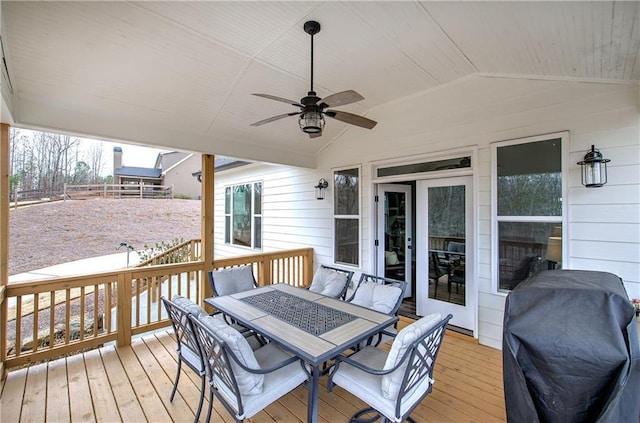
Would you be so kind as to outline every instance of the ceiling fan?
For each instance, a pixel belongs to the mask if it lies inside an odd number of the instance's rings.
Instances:
[[[321,136],[325,124],[324,117],[325,116],[350,124],[369,129],[373,129],[377,122],[359,115],[347,112],[327,109],[329,107],[335,107],[350,104],[365,99],[360,94],[352,90],[335,93],[322,99],[318,97],[313,88],[313,61],[314,57],[313,42],[313,36],[320,32],[321,26],[317,21],[308,21],[304,23],[304,31],[311,35],[311,66],[310,91],[299,102],[267,94],[260,94],[254,93],[253,95],[293,105],[299,107],[300,111],[287,113],[271,117],[251,124],[251,126],[259,126],[290,116],[299,115],[299,127],[312,138]]]

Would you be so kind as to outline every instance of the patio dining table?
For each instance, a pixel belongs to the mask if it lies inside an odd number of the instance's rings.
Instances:
[[[311,376],[309,383],[307,422],[312,423],[318,421],[318,403],[319,381],[323,363],[362,341],[381,331],[398,320],[397,316],[391,316],[303,289],[284,284],[275,284],[231,295],[208,298],[205,302],[226,314],[300,358],[309,365]]]

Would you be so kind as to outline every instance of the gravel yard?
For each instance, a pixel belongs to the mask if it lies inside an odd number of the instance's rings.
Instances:
[[[71,200],[25,206],[10,210],[9,274],[13,275],[53,265],[86,258],[117,253],[116,247],[122,242],[126,242],[137,250],[142,250],[145,244],[152,246],[162,242],[169,243],[175,238],[191,239],[200,238],[200,222],[201,204],[199,200],[163,199],[99,199]]]

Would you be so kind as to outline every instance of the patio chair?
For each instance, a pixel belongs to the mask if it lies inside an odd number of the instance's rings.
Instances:
[[[307,380],[309,375],[302,361],[281,349],[274,343],[269,343],[253,352],[245,339],[238,331],[209,316],[191,317],[207,372],[210,390],[208,411],[206,421],[210,421],[212,406],[214,397],[218,398],[235,420],[240,422],[251,417]]]
[[[215,296],[230,295],[253,289],[257,287],[257,283],[254,277],[251,264],[225,269],[218,269],[208,272],[208,276],[211,288]],[[228,324],[237,325],[239,324],[228,317],[224,315],[225,320]]]
[[[345,299],[349,287],[354,273],[353,271],[322,265],[315,272],[311,285],[309,287],[310,291],[318,293],[335,298]]]
[[[354,414],[350,422],[372,422],[381,416],[383,421],[401,422],[405,420],[415,422],[409,416],[418,404],[431,392],[434,381],[433,376],[435,361],[445,333],[446,327],[452,315],[443,318],[437,313],[424,317],[401,330],[394,341],[389,352],[374,347],[368,346],[348,357],[338,356],[328,379],[328,391],[332,390],[334,385],[338,385],[367,403],[370,407]]]
[[[447,275],[446,266],[442,266],[440,262],[440,258],[437,251],[429,251],[429,280],[434,282],[434,293],[433,298],[437,300],[437,292],[440,280],[443,276]]]
[[[359,305],[385,314],[397,316],[403,299],[407,284],[406,282],[385,277],[362,273],[358,283],[353,294],[347,301],[353,304]],[[393,330],[386,329],[378,334],[378,339],[375,345],[381,344],[383,334],[394,338],[397,324],[395,324]],[[365,343],[369,345],[373,342],[373,336]]]
[[[206,372],[199,345],[193,329],[192,323],[187,316],[191,315],[197,318],[201,315],[208,315],[198,304],[185,297],[177,295],[170,300],[163,296],[161,298],[173,327],[176,336],[177,346],[177,371],[169,401],[173,401],[177,388],[182,367],[183,362],[201,377],[201,391],[199,403],[196,410],[194,422],[199,420],[204,398],[206,378]]]

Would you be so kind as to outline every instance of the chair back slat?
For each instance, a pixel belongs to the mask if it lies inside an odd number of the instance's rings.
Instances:
[[[186,310],[163,296],[161,299],[166,309],[175,333],[178,347],[178,351],[180,351],[183,345],[187,347],[198,355],[199,347],[193,328],[192,324],[189,318],[190,313]]]
[[[398,414],[402,403],[402,398],[408,395],[420,384],[427,380],[429,381],[428,388],[423,394],[425,396],[431,392],[433,380],[433,374],[436,358],[442,344],[448,322],[453,316],[450,314],[426,333],[414,341],[405,354],[409,354],[408,361],[398,396],[398,400],[396,406]],[[403,357],[402,361],[407,357]]]
[[[231,358],[223,341],[209,328],[196,318],[191,316],[191,321],[201,349],[201,353],[204,358],[205,365],[209,379],[215,394],[221,401],[229,413],[235,416],[242,416],[244,413],[241,394],[231,364]]]

